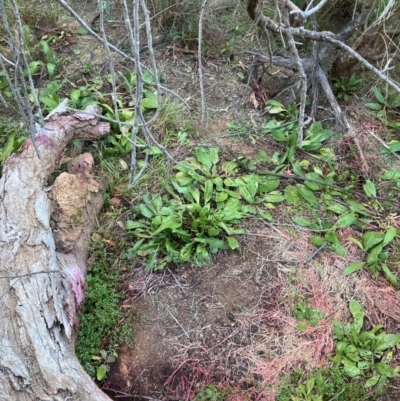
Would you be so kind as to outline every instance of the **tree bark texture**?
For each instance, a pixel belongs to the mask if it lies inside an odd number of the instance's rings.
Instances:
[[[86,264],[85,241],[94,224],[94,216],[102,204],[101,186],[89,174],[92,161],[91,156],[85,156],[69,166],[68,173],[61,174],[63,181],[56,181],[52,187],[48,187],[48,179],[58,166],[66,145],[74,139],[96,140],[109,132],[109,125],[85,113],[77,113],[69,116],[53,115],[36,134],[36,144],[40,154],[39,160],[31,140],[26,141],[18,153],[13,155],[5,162],[0,185],[0,401],[7,401],[79,401],[101,401],[110,400],[93,382],[80,365],[74,351],[80,305],[84,299]],[[75,230],[72,239],[66,234],[73,225]],[[88,112],[100,113],[94,105]],[[78,192],[78,183],[84,189],[83,194]],[[71,195],[68,200],[63,194],[68,191]],[[75,212],[71,207],[75,205]]]

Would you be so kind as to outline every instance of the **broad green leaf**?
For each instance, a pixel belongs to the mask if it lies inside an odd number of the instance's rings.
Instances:
[[[321,178],[318,174],[314,172],[310,172],[310,173],[305,174],[305,177],[314,181],[305,181],[304,184],[309,188],[314,191],[316,190],[320,190],[323,186],[320,184],[315,182],[315,181],[324,182],[323,178]]]
[[[158,105],[157,98],[143,98],[141,102],[142,107],[143,107],[146,109],[157,109]]]
[[[81,95],[81,91],[80,89],[77,89],[73,90],[70,94],[71,100],[74,100],[72,101],[77,102],[79,99]]]
[[[259,184],[258,192],[261,194],[268,193],[273,191],[278,188],[280,184],[280,180],[278,179],[272,179],[264,181],[263,182]]]
[[[326,233],[325,237],[326,241],[327,241],[332,244],[331,247],[332,250],[341,256],[346,256],[347,252],[343,245],[341,244],[336,235],[334,232],[335,231],[330,231]]]
[[[175,216],[167,216],[162,222],[158,229],[153,232],[153,235],[156,235],[163,231],[167,229],[173,229],[181,227],[182,223],[179,221],[177,221]]]
[[[191,242],[184,245],[180,252],[180,258],[182,262],[184,262],[189,261],[191,257],[192,251],[194,244],[195,243]]]
[[[343,274],[345,276],[349,275],[358,271],[365,265],[365,262],[356,262],[349,265],[344,269]]]
[[[291,185],[287,185],[284,191],[284,193],[286,201],[290,204],[296,204],[300,201],[300,197],[297,190],[296,186]]]
[[[349,309],[354,318],[357,314],[361,314],[360,313],[364,315],[363,311],[362,310],[361,306],[358,301],[354,300],[356,299],[351,299],[349,303]]]
[[[367,180],[363,187],[365,194],[369,196],[376,197],[376,188],[373,182],[369,180]]]
[[[384,334],[376,348],[376,351],[384,351],[388,349],[392,348],[399,344],[400,344],[400,335],[396,334]]]
[[[220,231],[221,230],[219,230],[214,227],[209,227],[207,231],[208,236],[210,237],[214,237],[218,235]]]
[[[384,376],[391,378],[397,377],[398,375],[398,373],[386,363],[376,363],[374,366],[377,372]]]
[[[398,282],[396,277],[390,270],[386,264],[382,263],[381,266],[382,270],[384,273],[389,282],[393,285],[397,287],[398,286]]]
[[[209,148],[209,155],[211,160],[214,165],[218,164],[219,160],[219,154],[218,156],[219,150],[218,148]]]
[[[128,250],[126,254],[128,258],[132,258],[140,248],[144,241],[144,239],[139,239],[141,240],[137,241],[133,247],[129,249]]]
[[[361,358],[369,360],[367,361],[369,362],[364,361],[360,361],[358,364],[358,367],[363,370],[368,369],[371,367],[371,363],[369,361],[373,358],[373,354],[374,355],[372,351],[361,349],[359,347],[358,351],[360,355]],[[360,339],[360,343],[365,343],[361,341],[361,335],[365,333],[366,332],[361,332],[359,337]],[[375,339],[372,338],[368,340],[368,344],[369,343]]]
[[[270,194],[265,195],[265,196],[263,200],[267,202],[274,203],[282,202],[286,199],[284,195],[278,194],[268,193]]]
[[[379,232],[367,232],[363,234],[363,245],[365,250],[368,251],[374,246],[382,242],[384,238],[383,234]]]
[[[211,263],[211,259],[209,254],[207,251],[206,247],[202,244],[198,244],[196,248],[196,250],[194,258],[196,264],[200,267],[206,266],[210,264]]]
[[[280,107],[284,108],[283,104],[280,102],[274,99],[270,99],[272,100],[268,100],[266,104],[267,105],[278,107]],[[272,121],[276,124],[277,122],[274,120]]]
[[[307,133],[302,145],[302,149],[309,151],[314,151],[320,148],[323,141],[327,140],[330,136],[330,131],[322,128],[321,122],[313,123],[311,127]]]
[[[326,233],[325,238],[329,243],[335,243],[339,242],[339,241],[334,231],[330,231]]]
[[[331,211],[337,214],[341,214],[340,215],[347,213],[345,212],[348,212],[348,208],[340,204],[335,203],[327,207],[327,210]]]
[[[362,372],[361,372],[359,368],[358,368],[354,365],[345,365],[343,371],[344,369],[344,373],[350,377],[355,377],[361,375]]]
[[[211,180],[215,186],[217,191],[222,191],[224,190],[223,185],[223,181],[221,177],[216,177]]]
[[[300,217],[292,217],[293,222],[298,225],[302,227],[310,227],[311,223],[310,221],[304,218]]]
[[[283,130],[273,130],[272,129],[271,134],[276,141],[283,142],[287,141],[287,137],[284,132],[281,131]]]
[[[380,175],[377,176],[385,180],[396,180],[400,179],[400,172],[398,171],[386,171],[384,174]]]
[[[254,205],[248,204],[250,205],[247,205],[243,206],[242,210],[244,214],[249,215],[254,215],[256,213],[256,209]]]
[[[382,245],[385,246],[389,244],[395,237],[397,233],[396,229],[393,227],[389,227],[386,232],[384,237]]]
[[[0,148],[0,155],[1,153],[0,160],[4,162],[12,153],[14,151],[15,141],[16,132],[12,132],[12,133],[8,135],[7,140],[5,144],[1,150]]]
[[[331,246],[331,249],[339,255],[345,257],[347,254],[346,248],[339,242],[335,243],[334,242]]]
[[[376,103],[366,103],[365,106],[369,108],[371,110],[377,111],[382,109],[382,106],[380,104]]]
[[[360,361],[360,356],[357,349],[354,345],[350,344],[345,349],[345,354],[346,358],[351,361],[356,363]]]
[[[55,73],[55,71],[57,67],[57,65],[53,63],[47,63],[46,65],[49,76],[49,77],[53,77]]]
[[[380,378],[380,376],[376,376],[376,375],[371,377],[365,382],[364,387],[365,388],[370,388],[376,385]]]
[[[323,237],[319,236],[313,236],[310,238],[310,242],[314,245],[319,247],[322,246],[322,245],[325,241]]]
[[[238,192],[229,190],[225,190],[225,191],[230,197],[235,199],[238,200],[242,199],[242,197]]]
[[[361,250],[364,250],[364,248],[361,242],[357,239],[353,237],[347,237],[347,241],[348,240],[352,242],[358,246]]]
[[[223,191],[225,192],[218,192],[215,196],[215,200],[217,203],[226,201],[229,196],[227,192]]]
[[[255,197],[257,193],[258,187],[259,176],[254,174],[250,174],[252,175],[243,176],[242,178],[245,183],[246,187],[253,198]]]
[[[382,243],[376,245],[370,249],[367,258],[367,264],[371,266],[372,265],[376,264],[378,262],[378,258],[382,251],[383,247]]]
[[[261,209],[258,209],[258,212],[259,216],[268,221],[272,221],[273,219],[273,218],[271,214],[267,213]]]
[[[103,364],[99,366],[96,371],[96,377],[98,381],[102,381],[106,376],[107,372],[107,369],[105,365]]]
[[[144,80],[152,84],[156,83],[155,82],[155,78],[154,75],[150,72],[149,71],[145,71],[143,75]],[[160,76],[159,71],[157,71],[157,75]]]
[[[244,200],[250,204],[254,204],[255,202],[254,196],[251,195],[248,188],[246,187],[239,187],[239,191],[242,196]]]
[[[238,165],[239,164],[235,161],[230,161],[228,162],[224,162],[221,167],[221,170],[227,175],[231,174],[232,173],[237,169]]]
[[[39,99],[41,102],[45,104],[48,108],[52,110],[56,108],[58,105],[60,103],[55,100],[48,97],[46,97],[40,96]]]
[[[201,163],[209,170],[211,169],[213,163],[212,160],[212,156],[205,151],[205,149],[201,148],[196,148],[196,152],[195,150],[196,155],[196,159]]]
[[[238,242],[234,237],[227,237],[227,239],[229,246],[232,250],[237,248],[239,247],[239,243]]]
[[[198,205],[200,204],[200,192],[198,188],[190,188],[188,192],[193,198]]]
[[[310,189],[303,185],[298,186],[298,190],[301,196],[311,205],[316,208],[318,208],[319,204],[318,200],[314,194]]]
[[[352,199],[347,199],[346,202],[349,206],[351,210],[359,214],[367,215],[368,217],[369,213],[367,209],[366,209],[364,205]]]
[[[386,153],[395,152],[400,152],[400,141],[398,140],[391,140],[387,145],[389,146],[390,150],[390,151],[385,148],[383,148],[381,149],[381,153],[386,154]],[[388,123],[387,125],[389,125]],[[390,125],[392,125],[391,123]],[[394,126],[393,128],[395,128]],[[398,130],[398,127],[397,128]]]
[[[298,162],[296,162],[292,164],[293,169],[293,173],[297,176],[300,177],[304,177],[304,173],[303,173],[301,164]]]
[[[213,184],[211,180],[207,180],[204,185],[204,203],[207,204],[209,203],[213,194]]]
[[[240,187],[240,185],[244,185],[242,184],[236,180],[234,180],[230,178],[226,178],[224,181],[224,185],[228,187]]]
[[[387,103],[385,101],[385,99],[381,92],[379,88],[375,87],[374,86],[373,90],[375,97],[378,101],[379,103],[383,104]]]
[[[181,186],[185,186],[189,185],[193,182],[193,178],[187,175],[187,174],[183,172],[179,172],[175,175],[175,179],[177,183]]]
[[[126,220],[125,227],[126,229],[131,230],[129,229],[134,229],[142,227],[142,224],[136,221],[128,220],[127,222]]]
[[[340,217],[336,222],[333,227],[335,228],[342,229],[346,228],[352,225],[356,220],[357,219],[354,212],[348,212]]]
[[[283,107],[277,106],[274,107],[272,107],[268,109],[268,113],[271,114],[278,114],[287,110]]]
[[[151,218],[155,215],[154,214],[150,209],[149,207],[144,204],[140,204],[139,206],[139,210],[140,212],[144,217]]]

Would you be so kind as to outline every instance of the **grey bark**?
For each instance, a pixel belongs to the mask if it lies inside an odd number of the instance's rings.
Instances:
[[[14,154],[6,161],[0,181],[0,299],[0,401],[73,401],[101,401],[110,400],[93,382],[80,365],[74,351],[80,304],[83,300],[84,278],[86,271],[84,252],[81,245],[72,246],[66,254],[57,251],[50,222],[53,205],[49,196],[48,179],[58,165],[66,145],[74,139],[94,140],[106,134],[110,126],[86,114],[77,113],[72,116],[53,116],[46,124],[46,128],[36,133],[36,141],[41,158],[37,157],[31,139],[25,143],[18,154]]]

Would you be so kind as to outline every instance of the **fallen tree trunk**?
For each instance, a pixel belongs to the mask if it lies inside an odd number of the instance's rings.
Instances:
[[[58,166],[66,145],[75,139],[94,140],[104,136],[109,130],[109,125],[87,114],[77,113],[70,116],[53,116],[36,135],[36,145],[40,155],[39,160],[31,140],[26,141],[19,153],[11,156],[4,165],[0,186],[0,303],[1,332],[0,337],[0,400],[5,401],[26,401],[30,400],[53,401],[95,401],[110,400],[93,382],[80,365],[74,352],[80,306],[84,299],[86,264],[85,238],[93,227],[95,214],[102,205],[101,186],[90,176],[91,156],[85,156],[70,166],[68,173],[62,173],[64,181],[56,181],[52,188],[48,186],[48,179]],[[74,226],[74,238],[68,242],[68,228]],[[69,191],[71,195],[68,200],[63,195]],[[88,112],[98,112],[95,105]],[[78,194],[78,188],[85,189],[82,194]],[[52,213],[55,221],[51,223]],[[71,207],[75,205],[75,213]]]

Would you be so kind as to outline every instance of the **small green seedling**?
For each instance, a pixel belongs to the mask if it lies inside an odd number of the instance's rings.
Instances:
[[[99,382],[103,381],[106,377],[109,370],[109,365],[115,362],[116,357],[118,357],[118,355],[114,350],[111,354],[104,350],[100,350],[100,355],[93,355],[92,358],[93,361],[98,361],[99,365],[97,366],[96,373],[96,378]]]
[[[310,307],[308,301],[303,300],[294,305],[293,309],[293,313],[295,317],[301,321],[296,328],[299,330],[305,330],[309,325],[315,328],[318,324],[320,319],[325,318],[325,313],[321,312],[314,308]]]
[[[322,395],[318,394],[318,389],[315,382],[315,377],[311,377],[307,379],[305,384],[299,383],[297,388],[295,390],[295,395],[291,395],[291,401],[323,401]]]
[[[348,77],[334,78],[332,79],[333,85],[333,89],[339,99],[343,99],[346,102],[348,102],[350,96],[355,96],[355,92],[360,86],[363,80],[357,78],[355,74],[352,74],[350,78]]]
[[[396,277],[390,270],[385,262],[388,257],[388,253],[384,251],[384,248],[389,245],[398,233],[394,227],[388,227],[385,232],[378,232],[372,231],[364,233],[361,241],[353,237],[349,237],[348,239],[358,246],[362,250],[367,253],[367,258],[365,262],[362,261],[353,263],[345,268],[343,274],[348,275],[354,273],[366,265],[376,277],[379,272],[383,272],[389,282],[395,286],[398,286],[398,282]]]
[[[194,399],[194,401],[224,401],[227,394],[227,390],[221,390],[216,388],[214,385],[210,384],[207,388],[202,389],[199,391]]]

